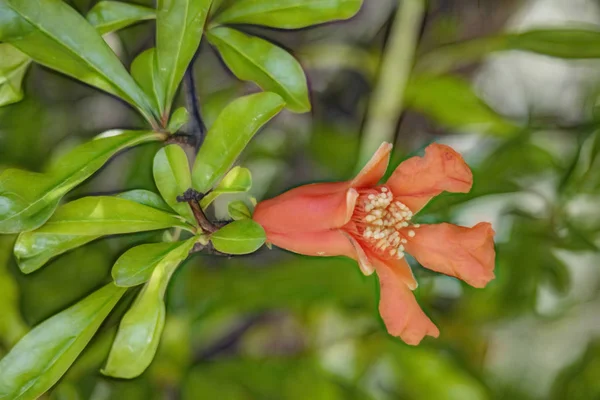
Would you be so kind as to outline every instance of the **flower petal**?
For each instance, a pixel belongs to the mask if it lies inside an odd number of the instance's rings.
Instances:
[[[445,223],[434,225],[422,225],[417,229],[412,229],[415,233],[405,245],[406,251],[412,255],[426,268],[461,279],[473,286],[479,288],[485,287],[488,282],[494,279],[495,252],[493,239],[494,231],[489,223],[480,223],[472,228],[462,227]]]
[[[312,256],[345,256],[356,259],[357,255],[355,248],[344,232],[340,230],[325,230],[327,231],[287,233],[283,234],[274,232],[267,231],[267,241],[280,248],[300,254]]]
[[[350,234],[346,233],[345,234],[349,241],[353,246],[355,251],[354,256],[348,256],[354,259],[358,262],[360,268],[364,275],[369,276],[375,271],[372,263],[372,259],[366,252],[357,240],[355,240]]]
[[[319,189],[314,185],[307,191],[305,186],[294,189],[274,198],[260,202],[255,209],[253,219],[261,225],[268,232],[288,233],[297,232],[310,232],[334,229],[344,225],[351,219],[359,193],[354,189],[345,187],[338,184],[319,184]]]
[[[384,264],[393,270],[396,275],[410,290],[414,290],[418,287],[418,283],[415,278],[411,268],[405,258],[399,259],[394,257],[386,260],[383,259],[371,252],[369,252],[369,258],[377,270],[378,270],[384,267],[380,264]]]
[[[383,264],[376,264],[376,268],[380,283],[381,288],[379,310],[389,333],[394,336],[400,337],[403,341],[410,345],[417,345],[426,336],[439,337],[439,330],[425,314],[420,307],[411,291],[404,283],[396,270],[382,263]]]
[[[425,157],[413,157],[405,161],[398,166],[387,183],[397,199],[409,207],[415,213],[421,209],[433,197],[438,195],[444,191],[462,193],[470,192],[473,179],[471,171],[460,154],[448,146],[434,143],[425,148]]]
[[[375,153],[370,160],[355,178],[351,181],[350,186],[360,188],[374,186],[379,182],[385,173],[388,165],[391,151],[393,146],[390,143],[384,142]]]

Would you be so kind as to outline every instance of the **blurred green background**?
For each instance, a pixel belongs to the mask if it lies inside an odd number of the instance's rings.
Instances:
[[[600,139],[597,109],[600,63],[594,60],[567,60],[518,51],[492,53],[476,64],[461,65],[461,55],[447,69],[442,58],[423,58],[433,67],[453,70],[452,75],[421,80],[406,89],[406,110],[397,129],[392,168],[433,141],[450,144],[463,154],[475,173],[475,187],[469,195],[441,195],[417,217],[424,222],[448,221],[469,226],[480,221],[491,221],[497,233],[497,278],[484,290],[476,290],[452,278],[429,272],[410,260],[421,287],[415,292],[423,309],[441,329],[440,339],[425,339],[419,347],[411,347],[388,335],[377,311],[378,291],[376,279],[363,277],[354,262],[343,258],[309,258],[266,248],[251,256],[232,258],[196,255],[179,269],[168,290],[168,317],[159,352],[150,369],[135,381],[110,379],[99,374],[126,303],[119,306],[63,380],[44,398],[53,399],[461,399],[600,399]],[[398,3],[392,0],[368,0],[353,20],[293,32],[243,27],[291,50],[302,63],[309,78],[313,108],[311,114],[282,113],[258,135],[239,162],[253,171],[253,195],[260,200],[306,182],[347,179],[355,172],[371,90],[379,83],[378,66]],[[25,79],[25,100],[0,109],[0,168],[15,167],[41,171],[51,159],[107,129],[143,127],[136,113],[114,98],[34,64]],[[155,233],[103,239],[63,255],[32,275],[20,274],[11,254],[14,237],[0,236],[0,357],[29,329],[109,281],[111,265],[125,249],[161,234]],[[420,35],[418,56],[448,43],[509,31],[517,32],[537,27],[580,26],[600,30],[600,2],[589,0],[431,0]],[[144,188],[155,191],[151,168],[159,143],[127,150],[67,197]],[[195,69],[202,112],[208,126],[229,100],[257,89],[234,78],[208,44],[203,41]],[[105,38],[127,66],[140,51],[152,46],[153,22],[133,26]],[[225,218],[228,198],[215,205],[215,218]],[[92,7],[93,0],[70,1],[83,14]],[[123,303],[133,300],[131,292]]]

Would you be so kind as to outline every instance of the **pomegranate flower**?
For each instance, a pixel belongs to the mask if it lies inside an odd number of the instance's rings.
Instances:
[[[387,169],[392,145],[384,142],[364,168],[353,180],[345,182],[311,184],[298,187],[272,199],[258,203],[253,218],[265,229],[269,243],[293,252],[313,256],[347,256],[356,260],[365,276],[377,272],[381,288],[379,310],[389,333],[414,346],[426,336],[438,337],[439,331],[418,305],[412,292],[418,285],[404,256],[407,252],[417,259],[425,268],[461,279],[474,287],[483,288],[493,277],[495,254],[493,239],[494,231],[489,223],[480,223],[470,229],[450,224],[420,225],[412,222],[412,218],[431,199],[444,191],[466,193],[472,187],[472,173],[460,154],[446,145],[432,144],[426,148],[424,157],[413,157],[400,164],[386,184],[378,184]]]

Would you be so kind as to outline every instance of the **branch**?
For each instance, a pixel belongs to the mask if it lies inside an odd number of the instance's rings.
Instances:
[[[412,70],[415,51],[425,11],[425,0],[402,0],[400,4],[393,22],[392,28],[381,66],[378,81],[373,91],[369,105],[362,141],[358,167],[364,165],[381,144],[383,141],[393,142],[398,121],[402,113],[404,92]]]
[[[193,212],[195,218],[202,230],[207,233],[213,233],[217,231],[220,227],[212,223],[206,216],[200,206],[198,202],[204,197],[204,194],[200,193],[195,190],[190,188],[182,195],[177,197],[177,202],[187,202],[190,206]]]
[[[200,112],[200,107],[196,89],[193,67],[194,63],[192,61],[187,69],[184,76],[184,87],[187,106],[191,114],[190,129],[190,135],[194,137],[196,149],[198,151],[204,140],[206,132],[206,128],[203,122]]]

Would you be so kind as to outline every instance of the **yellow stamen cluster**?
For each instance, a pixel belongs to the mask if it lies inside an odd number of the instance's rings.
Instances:
[[[366,214],[361,220],[361,225],[365,226],[362,236],[374,244],[375,249],[400,259],[404,258],[404,246],[407,242],[407,238],[401,237],[399,230],[411,226],[410,221],[413,217],[413,213],[406,205],[399,201],[394,201],[393,194],[385,187],[380,187],[377,194],[373,193],[366,195],[361,206]],[[407,233],[410,238],[415,237],[415,231],[411,229]],[[411,227],[417,228],[418,224]]]

